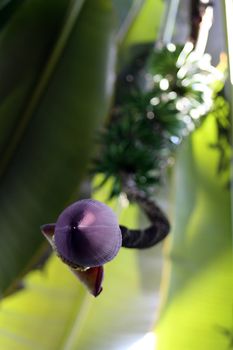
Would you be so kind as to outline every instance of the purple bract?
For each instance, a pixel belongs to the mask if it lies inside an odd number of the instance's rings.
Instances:
[[[98,201],[90,199],[85,199],[74,203],[65,209],[60,215],[55,225],[54,242],[55,248],[61,259],[72,267],[79,267],[83,268],[100,266],[113,259],[120,249],[122,241],[122,237],[117,218],[113,211],[106,205]]]

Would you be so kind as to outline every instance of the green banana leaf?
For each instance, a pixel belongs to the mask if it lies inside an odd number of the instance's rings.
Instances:
[[[96,128],[106,114],[112,91],[115,49],[114,32],[114,12],[110,1],[106,0],[44,1],[32,0],[23,2],[0,33],[0,73],[1,77],[0,88],[0,149],[1,153],[0,168],[0,244],[2,248],[0,256],[0,290],[2,294],[25,271],[30,261],[44,242],[39,229],[41,224],[54,220],[69,201],[83,178],[90,154]]]
[[[30,273],[25,280],[25,289],[4,299],[1,305],[0,316],[0,348],[7,350],[25,350],[29,349],[42,350],[78,350],[109,350],[126,349],[135,341],[147,332],[155,318],[155,310],[158,304],[157,288],[161,277],[161,247],[157,247],[139,252],[122,248],[116,258],[111,262],[105,265],[105,276],[103,286],[103,291],[96,299],[87,293],[76,278],[62,262],[55,256],[51,258],[45,268],[41,271],[35,271]],[[120,217],[120,222],[131,227],[137,227],[138,208],[131,207],[122,211]],[[98,200],[103,199],[104,193],[95,196]],[[120,206],[116,202],[113,207],[115,211]]]
[[[162,260],[161,253],[161,245],[152,249],[138,252],[122,249],[116,259],[105,266],[104,290],[100,296],[96,299],[88,295],[81,285],[70,272],[56,257],[52,257],[42,271],[31,272],[24,280],[25,289],[4,299],[1,303],[0,318],[0,348],[7,350],[22,349],[38,349],[42,350],[73,349],[91,350],[96,349],[127,349],[130,345],[147,332],[156,317],[156,311],[159,300],[158,286],[160,281]],[[134,207],[128,210],[124,210],[120,218],[121,223],[130,227],[138,227],[138,212]],[[145,16],[141,21],[141,26],[145,34],[148,24],[156,25],[156,21],[162,17],[158,13],[158,19],[150,13],[150,21],[144,22]],[[49,211],[40,224],[53,221],[57,213]],[[77,153],[80,158],[85,156],[87,149],[83,148],[80,157],[80,151],[77,147]],[[105,201],[108,190],[105,195],[100,195],[95,198]],[[93,51],[97,50],[98,45],[92,39]],[[93,59],[91,70],[97,68]],[[94,100],[96,104],[87,107],[94,108],[100,104]],[[93,1],[89,1],[89,10],[93,5]],[[85,133],[82,133],[81,141],[85,140]],[[137,20],[137,28],[139,28],[140,15]],[[80,16],[85,8],[86,1],[81,11]],[[97,16],[98,12],[94,11],[93,15]],[[92,51],[91,58],[96,57]],[[87,102],[85,94],[81,95]],[[102,4],[107,3],[104,1],[97,2]],[[80,116],[79,123],[84,120]],[[150,3],[155,8],[151,1],[145,1]],[[46,202],[47,212],[49,207]],[[92,95],[89,101],[93,101]],[[102,56],[106,55],[106,50]],[[57,157],[60,157],[59,151]]]
[[[213,116],[210,115],[199,130],[183,146],[176,163],[174,202],[174,215],[172,237],[167,253],[167,261],[163,275],[163,290],[164,302],[160,318],[155,330],[157,337],[157,350],[224,350],[232,348],[232,298],[233,294],[232,271],[232,227],[230,207],[230,193],[225,181],[217,171],[220,153],[210,146],[216,142],[217,134],[216,124]]]

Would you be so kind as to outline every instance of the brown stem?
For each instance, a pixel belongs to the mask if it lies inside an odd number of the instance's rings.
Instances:
[[[170,230],[170,225],[168,220],[165,215],[156,203],[147,196],[144,192],[137,189],[133,182],[134,181],[129,180],[128,178],[126,182],[123,176],[124,182],[123,188],[129,200],[138,203],[139,205],[144,211],[151,223],[151,226],[145,229],[131,230],[123,226],[120,226],[122,234],[122,246],[129,248],[136,248],[141,249],[151,247],[158,243],[166,237]]]

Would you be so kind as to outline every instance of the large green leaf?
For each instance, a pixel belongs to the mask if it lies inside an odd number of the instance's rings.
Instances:
[[[1,208],[0,219],[0,244],[2,248],[0,259],[0,289],[2,293],[27,266],[29,261],[43,242],[39,228],[41,224],[54,220],[77,188],[84,174],[94,137],[95,128],[106,113],[111,92],[114,62],[113,17],[111,2],[107,0],[44,1],[32,0],[23,3],[0,34],[0,69],[1,73],[0,94],[1,159],[0,164],[0,204]]]
[[[217,132],[214,117],[210,116],[199,130],[195,132],[191,140],[183,146],[177,162],[174,220],[171,245],[169,252],[169,259],[164,275],[164,294],[166,300],[157,330],[158,336],[158,350],[165,350],[203,350],[226,350],[231,343],[232,321],[232,297],[233,293],[232,276],[232,248],[230,198],[229,190],[217,171],[220,153],[209,146],[216,142]]]
[[[130,250],[122,249],[117,257],[110,263],[106,265],[103,293],[96,299],[86,294],[80,284],[70,272],[56,257],[52,257],[45,269],[41,272],[31,272],[25,280],[26,289],[3,300],[1,304],[0,317],[0,348],[11,350],[29,349],[52,350],[63,349],[110,350],[127,349],[129,345],[147,332],[156,316],[156,308],[158,304],[158,288],[161,270],[161,246],[152,249],[138,252]],[[133,209],[124,211],[121,223],[130,227],[138,227],[138,213]],[[51,212],[46,215],[50,218],[41,223],[53,220]],[[147,23],[140,21],[142,28],[147,27]],[[93,57],[97,58],[92,53],[91,58],[91,64],[95,64]],[[107,196],[107,191],[104,197],[96,197],[100,200],[104,200]],[[97,50],[94,40],[92,42],[93,50]],[[85,140],[85,133],[81,139]],[[96,10],[92,15],[97,15]]]
[[[116,258],[111,262],[105,265],[105,276],[102,293],[96,299],[85,292],[80,283],[57,257],[52,257],[43,271],[31,272],[25,280],[26,289],[3,300],[0,312],[0,348],[7,350],[25,350],[29,349],[42,350],[110,350],[125,349],[146,332],[155,318],[155,309],[158,303],[158,297],[156,290],[160,279],[161,269],[161,261],[160,246],[152,249],[138,252],[122,248]],[[138,213],[135,207],[122,211],[120,222],[135,228]],[[119,204],[115,203],[114,208],[119,210]],[[103,199],[103,195],[98,195],[97,199]]]

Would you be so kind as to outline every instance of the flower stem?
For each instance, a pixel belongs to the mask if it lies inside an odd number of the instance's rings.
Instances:
[[[136,188],[133,181],[128,178],[127,181],[124,180],[123,188],[129,200],[138,203],[143,210],[147,216],[152,225],[145,229],[131,230],[124,226],[120,226],[121,231],[122,235],[122,246],[129,248],[136,248],[140,249],[147,248],[151,247],[158,243],[166,237],[170,230],[170,225],[168,219],[156,203],[156,202],[147,196],[146,193]]]

